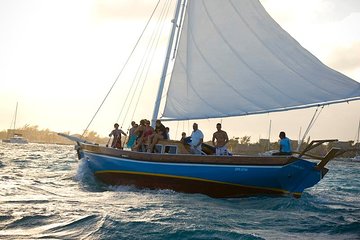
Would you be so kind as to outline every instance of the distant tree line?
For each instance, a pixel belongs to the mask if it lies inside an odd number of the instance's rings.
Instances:
[[[7,139],[11,137],[16,134],[22,136],[28,140],[29,142],[38,143],[71,144],[75,143],[61,136],[54,132],[49,129],[39,129],[39,126],[36,125],[32,126],[28,124],[20,128],[4,130],[0,132],[0,139]],[[100,144],[106,144],[109,138],[104,138],[100,136],[94,131],[86,131],[83,138],[80,134],[74,134],[74,136],[84,139],[88,141],[93,142]],[[69,135],[70,135],[70,132],[62,132]]]
[[[29,142],[38,143],[61,144],[75,144],[73,142],[48,129],[39,129],[39,126],[35,125],[34,126],[26,125],[15,130],[12,129],[0,131],[0,139],[6,139],[11,137],[15,134],[19,134],[26,138]],[[227,146],[230,151],[235,154],[253,154],[262,153],[271,150],[278,150],[279,146],[278,142],[271,142],[267,139],[261,139],[256,143],[251,143],[251,136],[235,137],[234,135],[228,142]],[[346,142],[334,142],[322,145],[310,152],[311,153],[317,155],[325,155],[332,147],[336,147],[344,149],[349,149],[353,148],[360,149],[360,142],[355,145],[353,141]],[[84,139],[91,142],[104,145],[108,143],[109,139],[108,137],[101,137],[96,131],[86,131],[84,136],[77,134],[73,134],[73,136]],[[351,157],[355,155],[356,151],[351,151],[344,154],[343,157]],[[292,141],[292,149],[295,151],[298,147],[298,141]],[[303,143],[300,148],[303,149],[307,146],[307,143]],[[70,135],[70,132],[62,132],[68,135]],[[211,141],[206,142],[211,145]]]
[[[244,136],[242,137],[232,137],[229,141],[227,145],[228,149],[234,154],[254,154],[263,153],[272,150],[279,150],[279,142],[271,142],[267,139],[259,139],[259,141],[255,143],[251,143],[251,136]],[[308,152],[313,155],[323,156],[333,147],[337,148],[346,149],[359,149],[359,151],[350,151],[345,153],[340,157],[353,157],[357,152],[360,153],[360,144],[354,145],[354,141],[348,141],[344,142],[340,141],[338,142],[329,142],[331,143],[321,145]],[[291,141],[293,151],[296,151],[298,148],[298,141]],[[300,153],[309,143],[311,141],[303,143],[300,148]],[[206,142],[211,145],[211,142]]]

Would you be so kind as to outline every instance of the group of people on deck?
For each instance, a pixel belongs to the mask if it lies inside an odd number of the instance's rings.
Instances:
[[[169,132],[169,128],[163,125],[160,120],[156,120],[155,129],[150,125],[150,121],[146,119],[142,119],[138,125],[134,121],[130,122],[132,127],[129,130],[129,136],[126,143],[127,147],[134,151],[147,152],[152,153],[156,144],[161,140],[170,140]],[[223,156],[231,155],[226,146],[229,141],[228,134],[224,131],[223,132],[221,122],[216,124],[217,131],[213,134],[212,143],[216,150],[216,155]],[[201,130],[198,129],[198,123],[193,123],[193,131],[190,137],[191,141],[187,142],[186,139],[188,139],[185,132],[182,133],[182,137],[180,141],[184,143],[188,143],[190,146],[190,152],[193,154],[202,154],[202,147],[204,136]],[[287,138],[285,132],[281,131],[279,135],[280,141],[279,143],[280,147],[279,152],[272,154],[275,155],[291,155],[292,151],[291,146],[291,140]],[[127,136],[127,134],[119,128],[119,124],[115,123],[114,128],[108,137],[113,137],[111,147],[114,148],[122,149],[121,140],[121,135]]]
[[[169,128],[163,125],[160,120],[156,120],[155,129],[150,125],[150,121],[146,119],[142,119],[138,125],[134,121],[130,122],[132,127],[129,130],[129,136],[126,143],[127,147],[132,149],[133,151],[148,152],[153,152],[155,146],[159,140],[164,140],[169,139]],[[123,148],[121,144],[121,135],[127,136],[127,134],[120,129],[118,123],[114,124],[114,129],[109,135],[109,137],[114,137],[112,142],[111,147],[121,149]]]

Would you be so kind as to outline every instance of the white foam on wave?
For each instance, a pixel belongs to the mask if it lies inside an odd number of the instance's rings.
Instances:
[[[95,182],[95,178],[91,171],[91,170],[87,161],[83,158],[79,160],[79,162],[76,174],[74,177],[75,180],[81,182],[89,182],[87,181]]]

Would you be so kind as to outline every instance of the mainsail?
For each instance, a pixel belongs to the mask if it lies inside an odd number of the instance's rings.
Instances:
[[[287,110],[360,99],[360,84],[344,75],[326,66],[304,48],[276,23],[266,11],[258,0],[189,0],[187,6],[176,58],[167,94],[167,98],[162,117],[164,119],[182,120],[187,119],[199,119],[245,115]]]

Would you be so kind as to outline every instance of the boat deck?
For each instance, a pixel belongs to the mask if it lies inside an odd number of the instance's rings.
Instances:
[[[292,156],[268,156],[246,155],[221,156],[211,155],[199,155],[187,154],[153,153],[139,152],[117,149],[101,146],[89,144],[85,144],[81,143],[80,146],[83,151],[98,154],[134,160],[154,162],[184,163],[212,164],[240,165],[254,165],[279,166],[286,165],[299,159]]]

